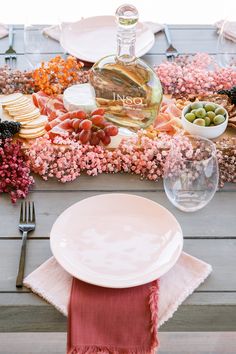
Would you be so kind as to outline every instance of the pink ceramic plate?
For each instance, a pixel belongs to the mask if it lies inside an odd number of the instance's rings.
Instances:
[[[65,51],[82,60],[93,63],[108,55],[115,54],[117,50],[117,43],[116,38],[117,26],[115,16],[97,16],[95,17],[91,17],[72,23],[66,23],[62,24],[62,29],[60,42]],[[136,56],[139,57],[147,53],[152,47],[154,45],[155,39],[154,35],[148,27],[148,26],[142,23],[138,23],[137,28],[136,51]]]
[[[105,287],[120,288],[130,287],[144,284],[158,278],[168,271],[175,264],[179,257],[183,246],[183,237],[181,227],[175,218],[167,209],[148,199],[133,195],[125,194],[104,194],[85,199],[71,206],[60,215],[52,227],[50,238],[52,252],[59,263],[65,270],[75,277],[89,283]]]

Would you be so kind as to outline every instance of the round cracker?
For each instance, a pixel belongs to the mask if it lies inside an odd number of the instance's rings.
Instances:
[[[47,116],[41,115],[40,117],[29,122],[22,123],[22,127],[26,129],[32,129],[42,127],[44,127],[48,120]]]
[[[16,101],[24,95],[21,93],[13,93],[15,94],[11,94],[6,96],[0,97],[0,103],[1,105],[5,105],[9,103],[9,102],[13,102]]]
[[[20,116],[30,113],[34,112],[35,108],[34,106],[29,106],[24,109],[19,110],[15,111],[8,111],[8,113],[12,116]]]
[[[14,120],[23,124],[25,122],[29,122],[36,119],[40,117],[40,112],[39,114],[32,117],[22,118],[18,119],[18,117],[14,117]]]
[[[9,108],[11,107],[20,105],[28,101],[29,100],[28,98],[23,96],[24,97],[21,97],[18,99],[14,101],[6,103],[7,104],[3,104],[4,108]]]
[[[19,106],[11,107],[6,110],[9,111],[15,111],[25,109],[28,107],[34,107],[34,109],[36,108],[31,102],[27,102],[26,104]]]
[[[35,108],[33,112],[28,113],[24,115],[19,115],[20,118],[29,117],[27,116],[32,116],[32,115],[40,113],[39,109],[37,108]]]
[[[40,116],[40,111],[38,110],[33,110],[35,111],[25,114],[20,114],[14,117],[14,119],[19,120],[19,121],[22,120],[29,118],[38,117]]]
[[[43,129],[37,133],[33,134],[23,134],[19,133],[19,137],[27,139],[33,139],[44,135],[44,134],[47,132]]]
[[[38,127],[36,128],[29,129],[25,128],[21,128],[20,130],[20,134],[28,135],[29,134],[35,134],[41,131],[42,130],[44,129],[42,127]]]
[[[30,105],[33,105],[35,107],[31,101],[27,101],[23,102],[24,103],[17,105],[7,106],[6,105],[5,110],[9,111],[22,109]]]

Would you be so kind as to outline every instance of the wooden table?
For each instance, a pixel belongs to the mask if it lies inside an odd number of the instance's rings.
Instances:
[[[213,273],[179,309],[171,320],[161,328],[165,331],[236,331],[236,225],[235,217],[236,203],[236,185],[230,184],[216,194],[212,202],[202,210],[191,214],[181,212],[173,207],[168,201],[163,190],[162,183],[157,183],[146,181],[140,181],[136,175],[101,175],[97,177],[82,176],[72,183],[61,184],[56,181],[45,182],[36,176],[36,183],[28,198],[35,201],[37,216],[37,227],[28,242],[26,270],[27,275],[52,255],[49,246],[49,234],[52,224],[60,213],[66,208],[79,200],[96,194],[121,191],[127,193],[140,195],[155,201],[169,209],[176,217],[182,226],[185,239],[184,250],[197,257],[210,263],[213,267]],[[15,288],[15,281],[20,251],[21,235],[18,230],[19,204],[13,206],[7,197],[0,195],[0,332],[27,332],[66,331],[66,320],[58,311],[35,295],[31,294],[26,288],[19,290]],[[213,27],[209,26],[170,26],[174,44],[180,53],[194,53],[200,51],[204,51],[214,55],[216,51],[217,36]],[[163,58],[167,44],[163,34],[157,34],[154,48],[143,58],[151,64],[160,62]],[[17,62],[20,68],[26,68],[27,64],[23,52],[23,30],[19,25],[16,29],[15,48],[18,54]],[[8,40],[3,38],[0,42],[0,64],[4,64],[4,57],[3,53],[7,48]],[[50,57],[53,53],[62,51],[57,42],[51,41],[51,52],[46,57]]]

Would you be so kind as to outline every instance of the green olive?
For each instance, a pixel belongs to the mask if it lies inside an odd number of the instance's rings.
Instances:
[[[194,109],[203,108],[203,104],[199,102],[195,102],[191,104],[191,109],[193,110]]]
[[[214,111],[216,107],[214,103],[207,103],[207,105],[206,103],[204,107],[207,112],[212,111]]]
[[[213,121],[215,125],[219,125],[223,123],[225,121],[225,117],[224,116],[219,114],[220,115],[215,116],[215,119],[214,117]]]
[[[196,116],[196,110],[198,109],[194,109],[189,112],[193,114]]]
[[[223,115],[223,117],[226,113],[225,109],[220,107],[219,107],[215,109],[215,114],[218,115]]]
[[[206,124],[205,125],[205,120],[200,118],[196,119],[195,119],[193,123],[194,124],[201,126],[205,126]]]
[[[211,122],[210,118],[206,116],[207,117],[204,117],[206,127],[207,126],[209,126]]]
[[[185,117],[189,122],[193,122],[196,118],[196,116],[191,112],[192,113],[187,113],[185,116]]]
[[[206,112],[204,108],[198,108],[196,111],[196,117],[200,118],[204,118],[206,116]]]
[[[210,111],[206,113],[206,116],[210,118],[211,122],[213,122],[213,120],[216,115],[213,111]]]

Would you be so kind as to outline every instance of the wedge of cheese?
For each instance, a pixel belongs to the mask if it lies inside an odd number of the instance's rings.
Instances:
[[[74,85],[68,88],[64,91],[63,97],[63,101],[65,108],[69,111],[82,110],[88,113],[96,109],[95,93],[93,87],[88,83],[84,84],[82,84]]]

